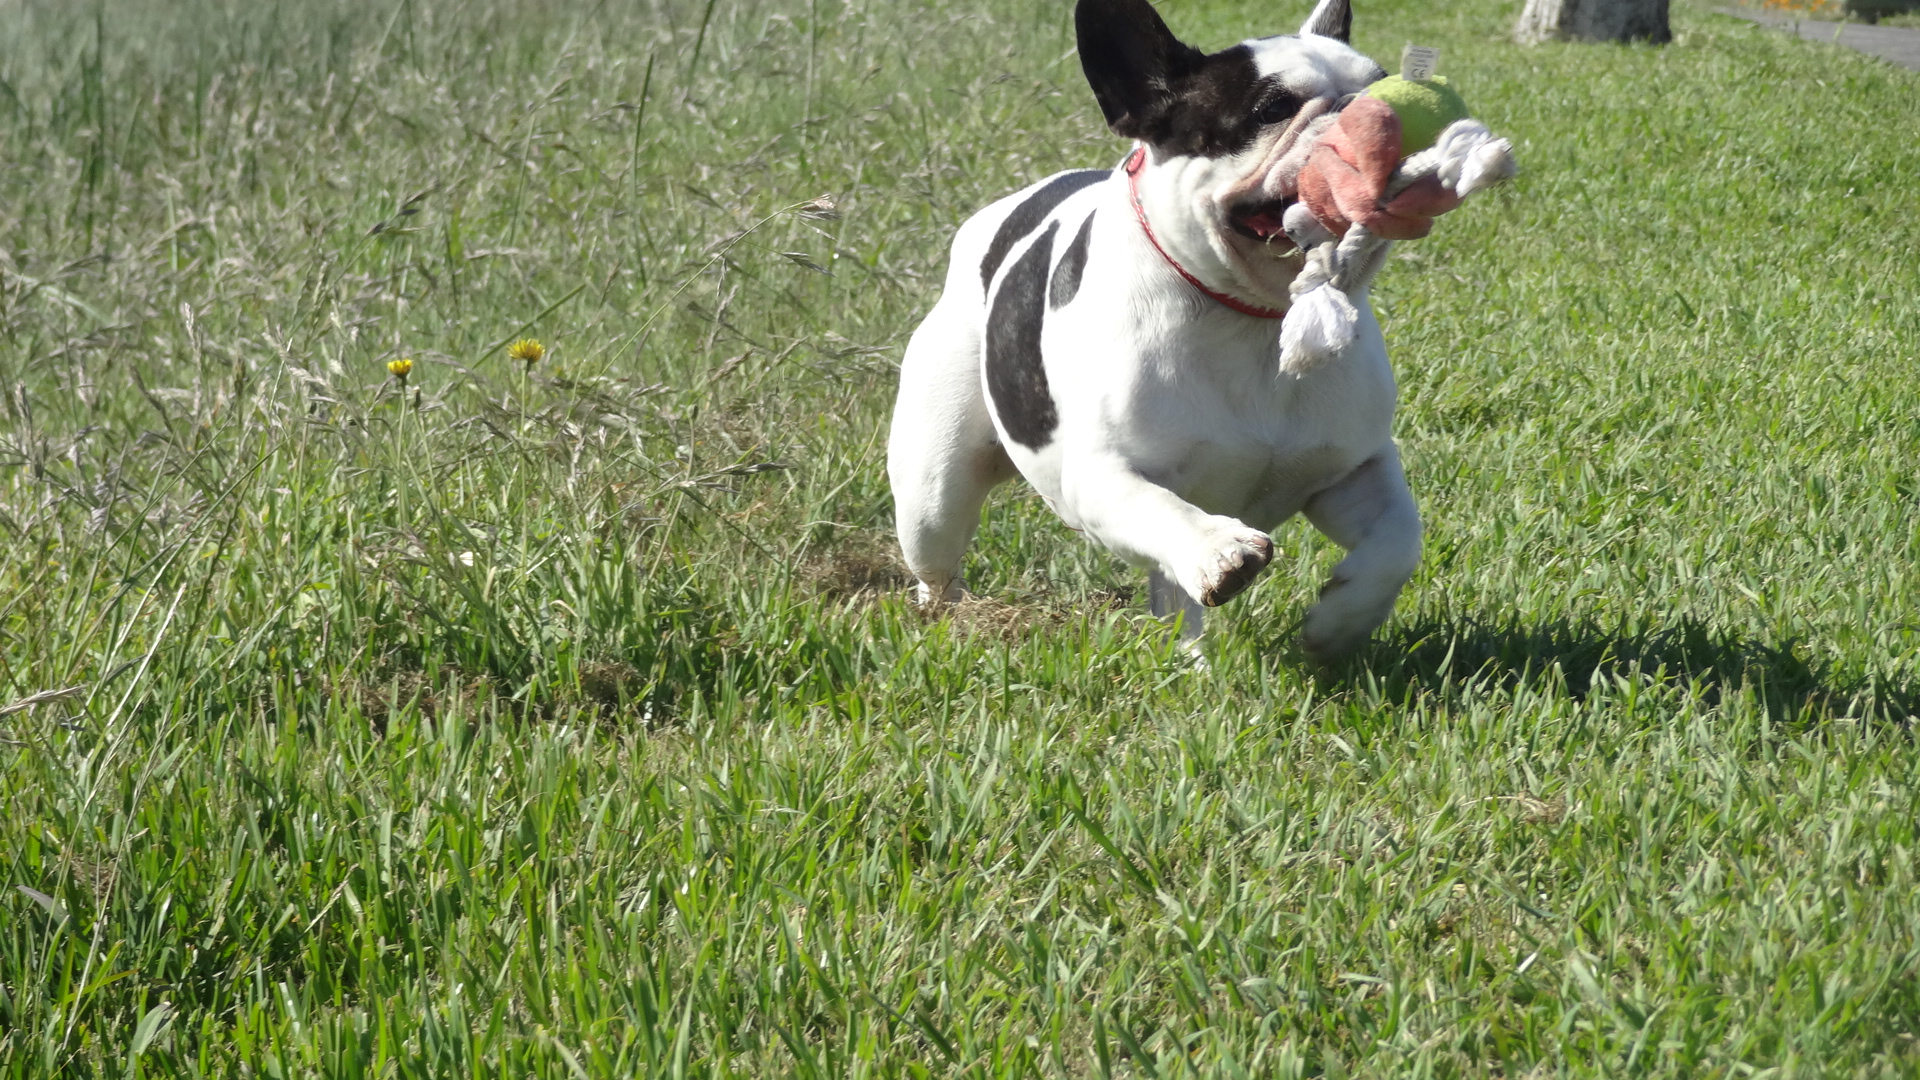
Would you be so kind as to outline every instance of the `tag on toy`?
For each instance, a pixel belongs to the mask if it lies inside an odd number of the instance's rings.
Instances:
[[[1433,78],[1436,73],[1441,51],[1436,47],[1407,44],[1403,49],[1401,65],[1401,78],[1411,81],[1420,81]]]
[[[1441,53],[1436,47],[1407,45],[1403,51],[1401,74],[1380,80],[1370,85],[1364,93],[1388,104],[1399,118],[1402,128],[1402,156],[1411,156],[1433,146],[1442,132],[1452,123],[1469,117],[1469,108],[1445,77],[1435,74]]]

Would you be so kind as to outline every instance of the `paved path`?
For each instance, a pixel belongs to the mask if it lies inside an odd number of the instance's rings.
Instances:
[[[1804,20],[1774,13],[1722,7],[1718,12],[1784,30],[1806,40],[1836,43],[1920,71],[1920,29]]]

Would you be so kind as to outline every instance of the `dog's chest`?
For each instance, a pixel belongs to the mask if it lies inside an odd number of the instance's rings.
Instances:
[[[1153,303],[1135,292],[1133,303],[1060,312],[1043,338],[1051,406],[1058,410],[1058,432],[1042,447],[1028,447],[1012,439],[1007,446],[1020,470],[1071,524],[1083,509],[1072,480],[1075,456],[1118,457],[1135,473],[1207,512],[1239,518],[1258,528],[1271,528],[1301,510],[1307,500],[1379,452],[1389,441],[1395,389],[1376,323],[1363,314],[1363,333],[1350,352],[1303,376],[1280,372],[1275,326],[1206,312],[1196,319],[1159,319]],[[1174,295],[1175,306],[1191,310],[1190,298]]]
[[[1277,373],[1266,355],[1243,357],[1239,365],[1223,363],[1223,356],[1191,357],[1187,370],[1170,373],[1150,364],[1131,385],[1116,386],[1106,404],[1105,438],[1122,448],[1139,472],[1208,512],[1238,517],[1261,528],[1271,527],[1300,510],[1306,501],[1378,452],[1389,438],[1395,390],[1384,356],[1360,349],[1327,368],[1299,377]]]
[[[985,320],[984,389],[999,435],[1018,469],[1073,524],[1080,515],[1073,477],[1076,457],[1123,459],[1130,470],[1210,513],[1238,517],[1260,528],[1277,524],[1389,443],[1395,389],[1377,324],[1361,298],[1358,336],[1349,351],[1304,374],[1284,373],[1279,368],[1279,323],[1230,311],[1204,296],[1170,270],[1124,205],[1125,187],[1099,184],[1020,225],[1032,238],[989,251],[983,272],[994,279]]]

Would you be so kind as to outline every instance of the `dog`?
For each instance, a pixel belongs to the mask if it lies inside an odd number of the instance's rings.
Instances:
[[[1380,330],[1365,297],[1384,248],[1349,288],[1351,333],[1337,353],[1309,366],[1283,364],[1278,334],[1309,247],[1352,225],[1303,212],[1299,177],[1346,107],[1386,71],[1350,46],[1350,0],[1320,0],[1296,35],[1262,37],[1207,55],[1177,39],[1147,0],[1079,0],[1074,14],[1080,63],[1110,130],[1136,143],[1120,169],[1062,172],[998,201],[959,227],[942,293],[909,341],[887,448],[899,540],[921,604],[938,606],[965,596],[961,565],[991,488],[1022,475],[1063,520],[1150,574],[1150,610],[1179,621],[1189,645],[1200,637],[1204,611],[1244,591],[1275,556],[1270,531],[1298,513],[1347,551],[1302,623],[1301,645],[1310,658],[1329,664],[1357,650],[1386,619],[1421,557],[1421,524],[1391,432],[1397,390]],[[1417,220],[1399,236],[1425,235]]]

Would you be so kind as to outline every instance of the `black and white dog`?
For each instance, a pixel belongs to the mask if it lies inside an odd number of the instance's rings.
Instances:
[[[922,603],[937,604],[964,596],[960,566],[990,488],[1018,473],[1070,524],[1151,573],[1151,606],[1159,616],[1183,615],[1186,636],[1198,637],[1203,606],[1220,605],[1246,588],[1274,556],[1268,531],[1299,512],[1347,551],[1304,621],[1302,645],[1313,658],[1330,661],[1356,650],[1385,619],[1420,558],[1420,523],[1390,431],[1397,392],[1380,330],[1366,303],[1366,281],[1349,291],[1359,319],[1339,353],[1303,370],[1282,365],[1279,327],[1304,260],[1285,230],[1299,221],[1297,176],[1336,113],[1385,71],[1349,46],[1350,0],[1321,0],[1297,35],[1253,39],[1210,56],[1178,41],[1146,0],[1079,0],[1075,15],[1081,64],[1111,130],[1137,143],[1121,169],[1061,173],[991,205],[958,230],[943,294],[910,340],[888,447],[899,538]]]

